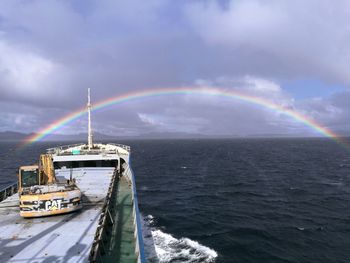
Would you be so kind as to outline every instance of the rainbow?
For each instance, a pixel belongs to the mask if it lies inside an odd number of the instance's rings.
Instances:
[[[265,99],[258,97],[245,94],[240,92],[228,90],[209,87],[193,88],[195,87],[181,87],[179,88],[169,88],[151,89],[131,92],[115,96],[98,102],[93,105],[92,111],[94,111],[114,105],[143,98],[170,95],[201,95],[221,97],[239,100],[261,106],[283,114],[311,128],[323,136],[331,138],[342,144],[344,144],[338,136],[328,128],[322,126],[315,121],[302,114],[280,105],[275,104]],[[21,145],[24,146],[40,141],[55,131],[83,116],[87,112],[85,107],[77,110],[53,122],[37,132],[33,135],[26,138]]]

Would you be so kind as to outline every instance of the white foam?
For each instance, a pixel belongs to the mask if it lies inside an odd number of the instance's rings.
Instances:
[[[176,239],[172,235],[165,233],[160,230],[152,230],[152,234],[156,252],[160,263],[175,262],[186,262],[190,263],[199,262],[204,262],[208,263],[210,262],[214,262],[217,255],[216,251],[200,244],[199,243],[188,238],[184,238]]]
[[[184,238],[185,242],[190,245],[190,246],[203,253],[206,254],[212,258],[216,258],[218,256],[216,251],[205,246],[201,245],[197,242],[189,239],[188,238]]]
[[[194,241],[188,238],[182,238],[178,239],[169,234],[165,233],[158,229],[154,227],[156,219],[151,215],[147,215],[149,216],[143,217],[143,234],[145,246],[145,251],[148,262],[155,263],[155,262],[164,263],[174,262],[195,263],[199,262],[206,263],[211,263],[215,262],[217,255],[216,251],[198,243],[197,241]]]

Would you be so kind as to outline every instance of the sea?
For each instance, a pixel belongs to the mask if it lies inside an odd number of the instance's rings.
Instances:
[[[213,139],[147,140],[120,141],[132,147],[132,167],[135,173],[140,210],[143,216],[143,226],[147,257],[150,262],[170,263],[181,262],[193,263],[202,262],[228,263],[235,262],[350,262],[350,149],[329,139],[321,138],[284,138],[278,139],[249,138],[245,139]],[[19,150],[15,142],[0,142],[0,188],[16,180],[17,166],[35,163],[39,155],[47,148],[67,143],[57,142],[38,143]]]

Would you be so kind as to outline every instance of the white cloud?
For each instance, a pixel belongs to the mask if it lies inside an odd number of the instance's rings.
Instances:
[[[244,0],[229,1],[226,8],[220,6],[216,0],[207,0],[209,1],[191,3],[187,5],[186,11],[188,18],[196,32],[210,45],[217,48],[231,48],[237,52],[249,54],[244,57],[249,60],[240,63],[250,63],[252,70],[260,55],[264,54],[272,59],[264,61],[266,69],[274,69],[275,74],[280,70],[285,70],[287,74],[302,77],[313,75],[321,78],[350,84],[350,78],[348,71],[350,64],[350,8],[350,2],[344,0],[336,1],[326,0],[318,1],[314,0],[304,1]]]
[[[244,101],[217,96],[207,95],[203,94],[199,95],[188,94],[174,97],[154,98],[147,100],[149,104],[138,107],[138,117],[150,128],[157,131],[172,131],[196,133],[202,133],[212,135],[235,135],[280,134],[299,135],[316,134],[311,129],[280,112],[273,111],[261,105],[258,105]],[[208,87],[208,86],[236,92],[254,97],[264,98],[269,101],[278,105],[299,111],[303,113],[307,113],[304,108],[298,108],[294,100],[289,94],[282,90],[278,83],[274,81],[252,76],[246,76],[239,78],[219,77],[213,80],[201,79],[197,79],[195,88]]]
[[[250,0],[222,1],[165,1],[161,0],[141,1],[118,1],[110,0],[81,2],[35,0],[31,1],[5,0],[0,2],[0,101],[17,101],[26,105],[34,105],[39,109],[46,107],[45,111],[33,113],[33,130],[85,104],[86,88],[91,87],[94,101],[137,90],[159,87],[196,86],[212,86],[244,93],[253,96],[261,97],[279,105],[300,111],[326,125],[338,125],[343,120],[347,120],[348,102],[337,99],[323,98],[299,102],[281,88],[279,84],[285,81],[307,78],[339,84],[350,84],[348,69],[350,65],[350,18],[348,1],[315,0],[303,1]],[[243,135],[247,133],[309,133],[308,129],[283,115],[252,104],[209,96],[197,96],[187,95],[156,98],[118,105],[118,111],[97,116],[98,127],[119,132],[127,131],[136,134],[146,131],[163,130],[200,132],[212,134],[227,133]],[[2,108],[3,119],[17,129],[27,119],[18,112],[14,113],[8,108]],[[83,123],[70,124],[71,129],[66,128],[65,132],[79,130]]]
[[[270,38],[283,28],[287,18],[278,5],[267,5],[259,1],[230,1],[227,9],[222,8],[217,1],[205,1],[203,2],[190,4],[187,10],[188,16],[194,26],[205,39],[211,43],[218,43],[231,45],[233,44],[238,46],[245,43],[251,43],[257,39],[261,40],[256,45],[266,44],[270,42]]]
[[[169,105],[153,106],[153,112],[148,110],[147,116],[148,124],[156,128],[166,129],[174,128],[179,131],[201,133],[213,135],[223,134],[230,135],[235,135],[280,134],[295,136],[321,135],[311,128],[280,112],[271,110],[263,106],[233,99],[228,99],[207,95],[185,95],[178,98],[175,103]],[[262,98],[273,103],[297,112],[315,121],[320,125],[328,128],[342,134],[349,130],[350,116],[350,107],[348,101],[350,92],[346,92],[326,98],[313,98],[301,101],[296,100],[288,93],[284,91],[276,81],[253,76],[244,76],[240,78],[219,77],[213,80],[207,79],[198,79],[196,82],[197,88],[210,86],[241,93],[246,94],[250,96]],[[157,105],[156,101],[151,105]]]
[[[51,61],[29,51],[22,50],[18,47],[12,46],[0,40],[0,72],[2,79],[1,89],[11,89],[11,92],[25,93],[29,96],[36,94],[43,90],[42,85],[47,82],[48,79],[55,69],[55,65]]]
[[[138,113],[138,115],[141,121],[147,124],[157,126],[164,126],[164,124],[159,117],[149,114],[142,113]]]
[[[225,88],[236,92],[258,97],[264,98],[273,103],[285,106],[290,106],[294,103],[294,99],[287,93],[281,89],[280,85],[276,81],[269,79],[248,75],[239,77],[232,77],[222,76],[212,80],[200,79],[196,80],[195,84],[199,86],[206,86]],[[212,98],[206,98],[210,100]],[[214,98],[214,103],[216,102]]]
[[[275,93],[281,93],[282,91],[279,85],[278,85],[272,81],[266,79],[258,78],[250,76],[245,76],[244,79],[248,86],[248,87],[260,92]]]
[[[147,113],[140,113],[138,114],[141,120],[150,127],[153,127],[153,130],[160,132],[176,132],[193,133],[197,133],[211,122],[207,118],[207,116],[191,116],[191,114],[179,114],[179,110],[169,107],[163,112],[161,113],[155,113],[151,114]],[[180,106],[187,110],[191,110],[185,103]]]

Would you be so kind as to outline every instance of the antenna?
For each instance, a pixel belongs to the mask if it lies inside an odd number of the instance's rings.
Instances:
[[[88,114],[88,150],[92,150],[91,149],[93,146],[92,137],[93,137],[92,133],[91,124],[91,109],[90,92],[90,88],[88,88],[88,102],[87,106]]]

